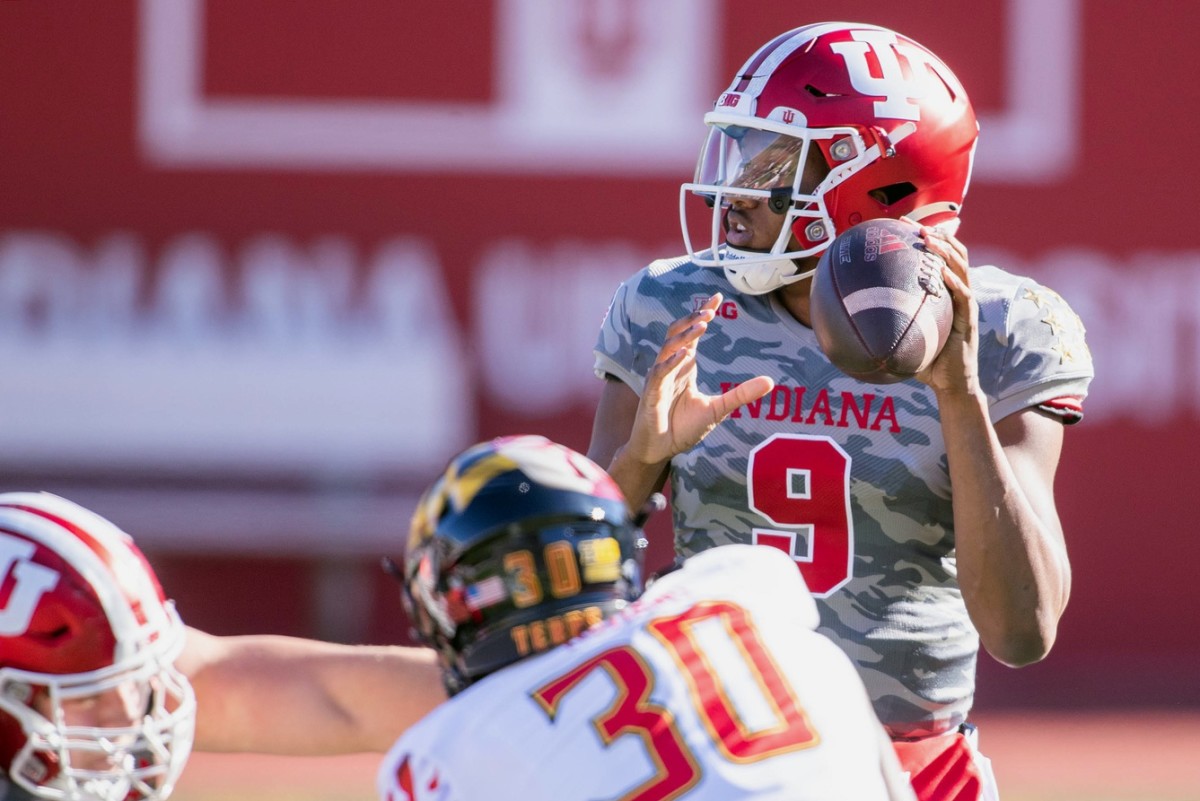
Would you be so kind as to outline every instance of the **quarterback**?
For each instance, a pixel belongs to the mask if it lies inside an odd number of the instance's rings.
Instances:
[[[704,118],[709,130],[693,180],[681,188],[681,216],[688,255],[653,263],[624,282],[614,296],[595,347],[595,370],[604,380],[588,455],[607,468],[634,507],[670,481],[676,552],[682,558],[731,543],[752,543],[786,552],[816,598],[820,627],[854,661],[922,799],[986,798],[995,793],[987,763],[971,747],[966,719],[972,703],[978,648],[1013,667],[1036,662],[1050,651],[1070,590],[1070,567],[1052,489],[1067,424],[1078,422],[1093,370],[1080,319],[1059,295],[1034,281],[991,266],[973,266],[956,234],[979,130],[969,98],[952,71],[935,54],[897,32],[871,25],[830,21],[786,31],[754,52]],[[810,324],[809,289],[819,255],[841,230],[875,218],[906,218],[920,225],[926,247],[947,261],[942,275],[954,299],[954,321],[948,342],[935,361],[913,380],[875,386],[842,374],[820,351]],[[955,790],[936,783],[935,758],[958,764]],[[708,223],[696,231],[693,200]]]

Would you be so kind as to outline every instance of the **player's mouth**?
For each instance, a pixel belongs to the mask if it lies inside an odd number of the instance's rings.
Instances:
[[[755,227],[749,217],[743,212],[733,209],[726,214],[724,221],[725,241],[733,247],[743,250],[767,251],[772,243],[759,241],[765,237],[757,237]]]

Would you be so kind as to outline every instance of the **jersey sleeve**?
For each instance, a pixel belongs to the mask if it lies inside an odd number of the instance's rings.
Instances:
[[[1025,408],[1036,407],[1057,416],[1066,424],[1078,422],[1083,416],[1082,404],[1094,373],[1091,355],[1085,340],[1085,328],[1080,318],[1062,297],[1052,290],[1028,278],[1003,286],[1003,292],[991,286],[980,300],[980,376],[991,402],[990,414],[993,422]]]
[[[684,260],[674,259],[655,262],[627,280],[617,289],[604,320],[594,350],[594,370],[598,378],[614,377],[624,382],[640,396],[644,388],[645,377],[656,360],[669,326],[675,319],[685,313],[686,309],[672,310],[667,301],[670,292],[656,279],[669,272]]]
[[[634,371],[634,344],[629,315],[628,302],[632,291],[631,284],[636,286],[637,276],[619,285],[605,316],[594,350],[594,372],[600,378],[615,377],[631,387],[640,396],[644,386],[644,377]]]

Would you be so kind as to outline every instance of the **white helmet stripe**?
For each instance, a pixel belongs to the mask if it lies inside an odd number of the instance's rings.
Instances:
[[[114,662],[131,657],[141,639],[139,635],[144,623],[138,619],[134,604],[144,615],[155,617],[147,621],[153,629],[161,630],[167,625],[157,591],[145,570],[122,571],[118,577],[113,571],[133,556],[124,541],[125,534],[102,518],[67,500],[48,493],[5,493],[0,496],[0,527],[18,532],[39,542],[49,549],[60,554],[89,584],[102,604],[117,640],[118,653],[114,654]],[[68,538],[62,536],[61,529],[75,529]],[[122,590],[133,593],[133,598],[126,598]]]
[[[808,25],[798,28],[770,41],[753,54],[738,72],[733,83],[728,91],[741,92],[756,98],[777,67],[794,52],[808,45],[824,34],[849,28],[880,30],[887,30],[877,26],[844,22],[832,22]]]

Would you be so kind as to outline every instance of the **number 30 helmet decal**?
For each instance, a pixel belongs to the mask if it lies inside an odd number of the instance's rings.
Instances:
[[[538,436],[505,437],[474,446],[455,458],[422,498],[413,519],[402,572],[404,606],[420,638],[440,651],[448,690],[453,693],[481,677],[522,658],[558,645],[623,607],[642,590],[640,539],[618,487],[598,465],[576,452]]]

